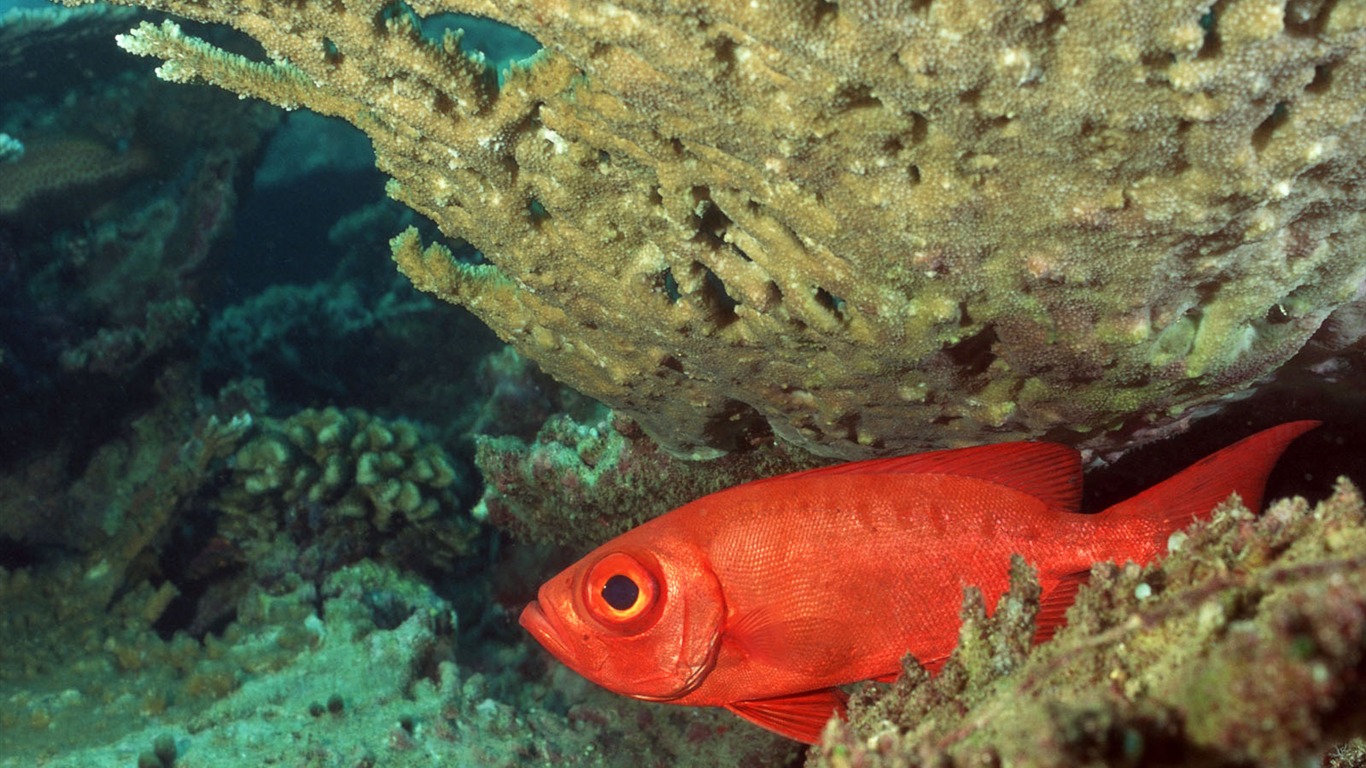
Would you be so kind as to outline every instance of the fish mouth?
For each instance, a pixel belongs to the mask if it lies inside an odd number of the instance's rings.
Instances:
[[[562,661],[568,659],[568,649],[546,614],[541,607],[538,601],[533,601],[522,610],[519,619],[519,624],[539,642],[554,656]]]

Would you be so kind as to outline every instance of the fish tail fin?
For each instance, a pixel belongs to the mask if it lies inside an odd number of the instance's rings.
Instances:
[[[1182,529],[1197,517],[1206,514],[1235,492],[1247,508],[1255,512],[1260,511],[1267,477],[1287,446],[1296,438],[1320,425],[1320,421],[1304,420],[1282,424],[1259,432],[1206,457],[1174,476],[1106,510],[1101,514],[1118,530],[1141,531],[1149,528],[1160,548],[1172,531]]]

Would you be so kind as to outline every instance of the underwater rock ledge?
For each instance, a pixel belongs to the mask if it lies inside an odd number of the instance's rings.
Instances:
[[[1039,590],[1029,569],[1016,562],[1011,589],[988,618],[977,593],[969,589],[959,650],[934,679],[911,660],[902,679],[891,686],[865,687],[851,701],[850,722],[828,724],[822,745],[812,751],[807,765],[831,768],[978,765],[1050,766],[1150,764],[1204,766],[1286,765],[1311,763],[1337,745],[1366,734],[1366,700],[1359,694],[1366,675],[1366,513],[1359,490],[1341,478],[1332,497],[1314,507],[1300,498],[1278,501],[1259,517],[1232,501],[1171,539],[1169,556],[1147,568],[1098,564],[1068,615],[1068,625],[1051,641],[1029,650]]]

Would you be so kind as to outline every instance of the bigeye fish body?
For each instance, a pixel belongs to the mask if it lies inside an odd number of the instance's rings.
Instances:
[[[1095,561],[1147,563],[1165,550],[1167,537],[1236,492],[1250,509],[1259,509],[1266,478],[1288,443],[1319,423],[1303,420],[1270,428],[1218,452],[1172,478],[1098,514],[1079,514],[1083,470],[1072,448],[1050,443],[1008,443],[857,462],[754,481],[700,498],[610,540],[544,584],[519,621],[552,655],[588,679],[617,693],[644,700],[726,708],[751,722],[794,739],[814,744],[831,714],[843,715],[845,698],[838,686],[865,679],[894,680],[906,652],[936,671],[957,644],[963,588],[977,586],[991,609],[1008,586],[1009,558],[1017,552],[1037,569],[1043,593],[1037,640],[1055,630]]]

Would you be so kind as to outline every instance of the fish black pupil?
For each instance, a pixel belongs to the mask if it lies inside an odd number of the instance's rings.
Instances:
[[[610,577],[604,585],[601,593],[604,600],[614,609],[620,611],[627,610],[636,603],[639,595],[639,588],[636,583],[626,576],[619,574]]]

